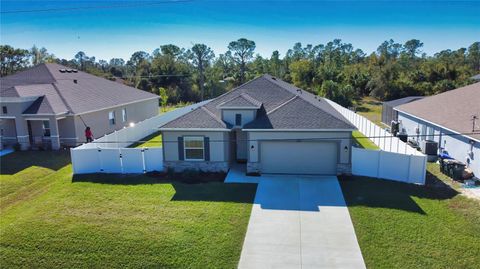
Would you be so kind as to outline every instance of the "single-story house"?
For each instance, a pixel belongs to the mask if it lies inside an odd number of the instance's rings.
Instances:
[[[244,84],[216,98],[202,106],[160,127],[163,137],[164,168],[179,171],[191,169],[206,171],[227,171],[233,163],[245,163],[247,173],[260,173],[336,175],[351,172],[351,161],[352,131],[356,128],[323,98],[311,94],[270,75],[263,75]]]
[[[87,125],[91,127],[94,137],[97,138],[114,131],[123,128],[133,122],[137,122],[158,115],[158,96],[141,90],[57,64],[50,63],[48,64],[41,64],[21,72],[0,78],[0,126],[1,144],[12,144],[19,143],[22,149],[27,149],[35,145],[42,145],[52,149],[58,149],[62,146],[74,146],[85,142],[84,130]]]
[[[469,165],[474,172],[476,176],[480,176],[480,82],[432,96],[393,108],[398,112],[398,119],[400,123],[400,128],[405,130],[409,137],[419,142],[423,140],[432,140],[437,142],[439,149],[443,149],[447,151],[450,156]]]
[[[387,125],[388,126],[390,126],[392,121],[398,121],[398,113],[394,108],[403,104],[409,103],[424,98],[421,96],[408,96],[410,97],[406,97],[389,101],[383,102],[382,107],[382,111],[381,122]]]

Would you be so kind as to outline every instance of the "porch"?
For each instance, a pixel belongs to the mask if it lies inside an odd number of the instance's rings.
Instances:
[[[0,139],[0,144],[5,145],[12,145],[19,144],[21,150],[35,149],[49,149],[56,150],[60,149],[60,138],[58,124],[58,120],[62,120],[52,116],[47,117],[29,117],[2,119]]]

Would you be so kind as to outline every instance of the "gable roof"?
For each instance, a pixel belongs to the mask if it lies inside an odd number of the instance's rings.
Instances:
[[[47,114],[69,113],[78,114],[150,99],[159,98],[159,96],[143,91],[112,81],[69,68],[64,66],[52,63],[41,64],[31,68],[0,79],[0,97],[44,97],[42,100],[32,104],[38,107],[29,108],[23,113],[32,114],[36,114],[40,113]]]
[[[402,98],[401,98],[389,101],[383,103],[390,107],[395,107],[404,104],[412,102],[417,100],[425,98],[422,96],[410,96]]]
[[[480,116],[480,82],[452,90],[399,106],[394,109],[411,115],[433,123],[459,133],[472,133],[472,115]],[[480,131],[480,120],[477,120],[475,131]],[[468,135],[480,141],[480,134]]]
[[[344,129],[348,130],[355,129],[342,115],[325,100],[278,79],[270,75],[263,75],[244,84],[216,98],[201,107],[208,111],[210,116],[215,118],[215,122],[221,121],[222,114],[221,110],[227,106],[233,106],[237,107],[255,105],[260,108],[257,113],[257,118],[244,126],[244,129],[289,129],[293,130],[297,129]],[[216,123],[211,125],[211,121],[191,115],[193,111],[160,127],[162,128],[170,128],[187,129],[194,125],[197,128],[216,128]],[[231,126],[226,126],[226,128],[231,128]],[[189,121],[196,121],[195,123]]]

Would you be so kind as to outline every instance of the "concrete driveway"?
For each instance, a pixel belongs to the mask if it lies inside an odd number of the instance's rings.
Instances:
[[[333,176],[328,177],[296,176],[289,175],[275,176],[271,175],[253,179],[242,179],[238,173],[226,178],[226,182],[234,182],[236,177],[241,182],[259,181],[254,204],[251,214],[238,268],[365,268],[365,266],[348,211],[337,178]]]

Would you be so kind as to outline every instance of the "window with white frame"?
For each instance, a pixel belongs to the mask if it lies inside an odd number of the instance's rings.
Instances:
[[[115,113],[114,111],[110,111],[109,114],[109,121],[110,125],[115,125]]]
[[[127,113],[126,108],[123,108],[122,111],[122,121],[125,122],[127,121]]]
[[[50,137],[51,135],[50,125],[49,121],[42,121],[43,135],[45,137]]]
[[[204,160],[204,138],[202,137],[184,137],[184,152],[185,160]]]

